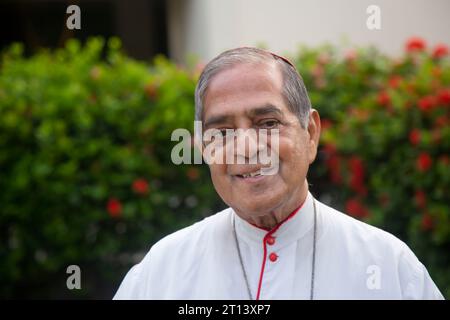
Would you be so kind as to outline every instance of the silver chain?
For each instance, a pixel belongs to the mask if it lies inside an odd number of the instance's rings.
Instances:
[[[247,276],[247,275],[243,261],[240,248],[235,225],[235,217],[233,214],[233,232],[237,249],[240,262],[243,273],[248,292],[249,300],[253,300],[249,283]]]
[[[317,224],[317,220],[316,205],[314,197],[313,199],[314,215],[313,238],[313,244],[312,267],[311,275],[310,296],[310,300],[313,300],[314,296],[314,282],[315,272],[316,244]],[[238,254],[241,267],[247,288],[248,294],[250,300],[254,300],[251,291],[247,275],[243,261],[239,243],[236,230],[235,223],[235,218],[233,215],[233,232],[236,246]]]
[[[310,300],[313,300],[314,296],[314,286],[315,272],[315,268],[316,248],[316,243],[317,225],[317,221],[316,204],[315,200],[313,197],[314,217],[314,222],[313,241],[313,247],[312,266],[311,277],[310,296]]]

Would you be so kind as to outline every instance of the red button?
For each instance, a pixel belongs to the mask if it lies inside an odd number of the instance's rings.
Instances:
[[[275,242],[275,238],[273,237],[269,237],[266,239],[266,243],[270,245],[273,245]]]
[[[276,261],[278,257],[276,253],[272,253],[269,255],[269,259],[273,262],[274,262]]]

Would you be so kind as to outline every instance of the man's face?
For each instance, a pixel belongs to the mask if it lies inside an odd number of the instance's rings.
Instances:
[[[260,164],[226,164],[210,164],[211,177],[216,190],[223,200],[239,214],[249,217],[255,217],[264,215],[270,212],[281,210],[295,204],[306,195],[307,190],[306,177],[309,165],[315,158],[320,127],[320,122],[316,110],[310,118],[313,128],[302,128],[298,118],[288,108],[281,94],[283,83],[282,75],[275,63],[261,63],[257,64],[240,64],[219,73],[211,81],[204,100],[203,118],[205,130],[214,128],[219,130],[230,129],[279,129],[279,168],[275,174],[246,178],[242,176],[259,169],[264,166]],[[250,157],[250,151],[245,144],[245,156]],[[270,148],[270,136],[268,142]]]

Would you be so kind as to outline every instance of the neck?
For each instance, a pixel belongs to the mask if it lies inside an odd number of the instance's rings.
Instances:
[[[273,210],[269,211],[265,214],[256,216],[252,215],[242,215],[246,221],[258,227],[265,229],[270,230],[286,219],[288,216],[302,205],[306,199],[308,192],[308,185],[306,179],[304,185],[284,204]]]

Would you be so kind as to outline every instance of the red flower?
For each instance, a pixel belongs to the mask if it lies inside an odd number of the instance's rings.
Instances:
[[[422,152],[419,156],[416,161],[416,165],[419,171],[423,172],[428,171],[432,164],[432,159],[428,153]]]
[[[434,49],[432,54],[433,58],[437,58],[435,59],[441,58],[449,54],[449,50],[447,46],[443,44],[437,44]]]
[[[421,226],[422,230],[427,231],[433,229],[434,225],[433,220],[430,214],[429,213],[425,213],[422,215]]]
[[[337,149],[335,144],[331,143],[328,143],[324,145],[324,147],[323,151],[329,156],[330,156],[337,153]]]
[[[340,173],[341,162],[341,158],[337,155],[333,155],[328,159],[327,164],[327,165],[329,169],[331,182],[335,184],[339,184],[342,183],[342,177]]]
[[[349,161],[349,165],[351,173],[350,182],[350,187],[355,191],[361,194],[365,195],[367,192],[367,190],[364,184],[364,177],[365,173],[364,170],[363,161],[358,157],[355,156],[351,157]]]
[[[145,87],[144,90],[146,94],[149,99],[154,100],[157,98],[157,89],[156,85],[152,83],[148,83]]]
[[[423,209],[426,205],[426,203],[427,201],[425,192],[422,190],[417,190],[414,196],[415,202],[418,207]]]
[[[332,126],[332,121],[328,119],[321,119],[321,128],[324,130],[326,130]]]
[[[434,108],[436,104],[435,98],[432,96],[425,96],[418,101],[418,105],[421,111],[426,112]]]
[[[437,117],[435,121],[435,125],[440,128],[441,127],[445,127],[448,123],[449,122],[448,118],[444,115]]]
[[[420,143],[421,136],[420,132],[421,131],[417,129],[413,129],[409,134],[409,140],[412,145],[416,145]]]
[[[346,212],[350,215],[359,218],[363,218],[368,216],[369,214],[368,210],[355,198],[352,198],[346,202]]]
[[[402,77],[398,75],[393,75],[395,76],[390,77],[389,81],[387,82],[389,82],[389,86],[394,89],[398,87],[402,79]]]
[[[133,181],[132,188],[135,193],[143,195],[147,194],[149,189],[149,185],[147,181],[145,179],[141,178]]]
[[[191,167],[187,170],[186,174],[188,178],[192,181],[194,181],[198,179],[200,175],[200,173],[198,169],[193,167]]]
[[[425,49],[426,45],[425,41],[421,38],[417,37],[411,37],[407,42],[405,48],[406,46],[406,51],[409,52],[423,51]]]
[[[110,216],[114,218],[118,217],[121,215],[122,211],[122,205],[120,201],[118,199],[114,198],[110,198],[108,201],[107,206],[107,210]]]
[[[389,94],[385,91],[383,91],[379,93],[377,99],[378,104],[380,104],[382,106],[386,106],[390,104],[391,100]]]
[[[443,89],[439,91],[438,95],[438,99],[441,104],[446,105],[450,105],[450,89]]]
[[[342,178],[340,173],[341,161],[340,157],[337,153],[336,148],[336,146],[332,144],[326,144],[323,150],[324,154],[325,152],[326,158],[325,163],[328,169],[330,177],[332,183],[336,184],[340,184],[342,182]]]

